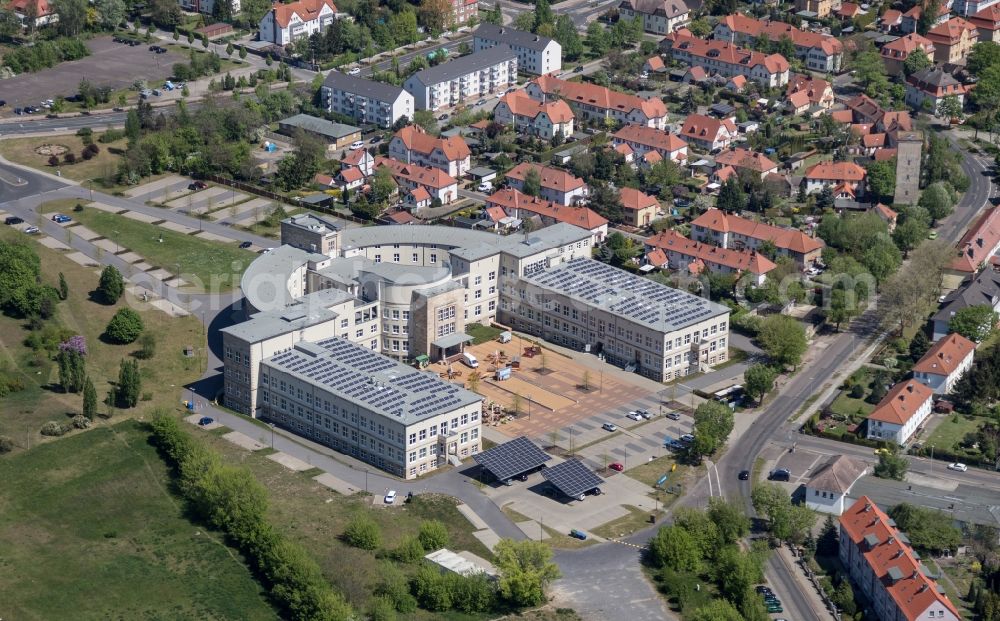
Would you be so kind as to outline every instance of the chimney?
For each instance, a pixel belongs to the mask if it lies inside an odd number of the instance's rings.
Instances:
[[[870,511],[872,507],[871,503],[866,503],[864,509],[865,512],[869,512]]]

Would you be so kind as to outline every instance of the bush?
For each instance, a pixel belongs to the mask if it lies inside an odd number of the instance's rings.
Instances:
[[[47,162],[49,166],[53,166],[54,167],[59,165],[60,161],[59,157],[55,155],[53,155],[48,158]]]
[[[72,165],[76,163],[77,157],[73,152],[67,152],[63,157],[63,163]]]
[[[860,384],[854,384],[851,389],[849,394],[851,398],[858,399],[862,398],[864,395],[864,387]]]
[[[67,430],[59,423],[55,421],[48,421],[41,426],[40,434],[47,436],[61,436],[65,434]]]
[[[16,73],[23,73],[39,71],[65,61],[76,60],[88,56],[90,52],[81,38],[67,38],[36,41],[34,45],[17,47],[8,50],[2,60],[3,64],[9,67]]]
[[[92,424],[91,418],[82,415],[78,415],[73,418],[72,422],[74,427],[78,429],[85,429],[89,428]]]
[[[344,539],[348,544],[361,549],[368,550],[377,550],[381,544],[381,535],[379,527],[370,517],[364,514],[357,514],[348,525],[344,533]]]
[[[105,144],[114,142],[120,140],[125,137],[125,131],[122,129],[108,129],[104,134],[103,133],[97,141]]]
[[[419,539],[411,536],[403,539],[392,555],[400,562],[407,563],[413,563],[418,561],[424,556],[425,550]]]
[[[13,441],[10,437],[6,436],[0,436],[0,454],[4,454],[12,451],[15,445]]]
[[[138,340],[140,348],[136,353],[136,357],[145,360],[151,359],[155,355],[156,347],[156,335],[148,331],[144,331]]]
[[[397,617],[394,603],[388,598],[384,596],[376,596],[372,601],[369,610],[368,617],[369,621],[394,621]]]
[[[431,552],[448,546],[449,538],[448,532],[446,526],[441,522],[437,520],[429,520],[421,523],[418,536],[420,544],[424,551]]]
[[[106,304],[114,304],[120,299],[124,292],[124,280],[121,274],[116,267],[108,265],[104,268],[101,273],[97,290],[98,294]]]
[[[141,316],[134,310],[127,308],[122,308],[117,311],[108,324],[105,331],[105,335],[110,342],[120,344],[128,344],[134,342],[142,332],[144,327]]]

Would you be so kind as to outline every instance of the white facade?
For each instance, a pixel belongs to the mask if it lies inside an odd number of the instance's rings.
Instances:
[[[667,34],[685,25],[689,22],[690,13],[685,3],[681,0],[665,0],[657,1],[635,0],[626,0],[619,5],[619,13],[622,19],[633,19],[637,17],[642,19],[644,31],[661,35]]]
[[[516,133],[536,136],[550,141],[557,132],[566,138],[574,133],[574,119],[570,113],[569,117],[562,116],[563,122],[555,121],[550,117],[549,112],[543,109],[533,110],[534,115],[515,113],[504,97],[494,109],[494,120],[498,123],[505,125],[513,125]]]
[[[396,135],[391,140],[389,144],[389,156],[394,159],[408,163],[437,168],[456,178],[463,176],[467,173],[471,165],[471,157],[466,147],[460,155],[451,156],[444,151],[441,145],[436,145],[428,152],[422,152],[417,149],[407,148],[405,142],[400,136]]]
[[[518,70],[523,73],[541,75],[561,70],[562,66],[562,47],[557,41],[531,33],[491,24],[481,24],[476,32],[474,39],[474,51],[478,52],[500,45],[508,45],[517,54],[518,62]]]
[[[392,127],[402,116],[412,119],[415,108],[413,96],[405,90],[390,85],[331,71],[321,87],[321,96],[323,104],[328,112],[342,114],[362,124],[373,124],[383,128]]]
[[[518,67],[517,55],[507,46],[497,46],[423,70],[409,77],[404,84],[404,89],[413,95],[414,104],[417,109],[435,111],[456,105],[466,100],[479,98],[505,89],[516,83]]]
[[[332,2],[311,2],[307,0],[301,0],[291,4],[277,4],[267,13],[262,17],[258,27],[260,40],[269,42],[279,46],[284,46],[299,38],[307,37],[314,33],[323,31],[331,24],[336,17],[336,9]]]

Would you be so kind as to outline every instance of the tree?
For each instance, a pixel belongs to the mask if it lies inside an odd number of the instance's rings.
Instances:
[[[910,53],[903,63],[903,71],[906,78],[919,71],[930,67],[933,64],[921,47],[916,49]]]
[[[140,348],[136,355],[138,358],[146,360],[150,359],[155,355],[157,339],[155,333],[148,331],[144,331],[138,340],[139,342]]]
[[[793,505],[790,496],[780,487],[773,484],[756,485],[752,491],[751,498],[755,511],[768,519],[770,532],[775,538],[800,544],[814,524],[817,516],[812,510],[803,505]]]
[[[649,548],[651,560],[658,567],[667,567],[679,572],[697,573],[701,565],[702,558],[694,538],[685,528],[676,525],[661,527],[654,538],[650,541]]]
[[[449,537],[446,526],[439,520],[429,520],[421,523],[419,530],[418,539],[424,550],[429,552],[448,547]]]
[[[143,322],[141,316],[135,311],[129,308],[121,308],[115,314],[106,326],[105,333],[106,338],[113,343],[122,344],[128,344],[134,342],[142,332],[144,328]]]
[[[939,16],[939,10],[941,6],[940,0],[925,0],[923,3],[922,11],[917,22],[917,32],[921,35],[926,35],[929,30],[933,28]]]
[[[535,0],[534,17],[535,19],[533,31],[537,31],[542,26],[547,24],[552,25],[555,20],[550,4],[548,0]]]
[[[590,22],[587,28],[586,35],[586,43],[594,54],[598,56],[604,56],[608,51],[610,45],[606,31],[601,23],[595,20]]]
[[[552,551],[546,544],[529,540],[517,541],[510,539],[501,539],[494,548],[494,563],[500,574],[498,585],[501,595],[511,604],[518,607],[538,606],[546,601],[545,590],[549,583],[560,576],[559,568],[552,560]]]
[[[136,406],[139,400],[141,389],[141,378],[137,361],[123,359],[120,364],[119,375],[115,393],[119,407],[131,408]]]
[[[95,0],[94,6],[100,17],[100,23],[106,29],[111,29],[115,28],[125,20],[126,10],[126,6],[123,0]]]
[[[874,278],[879,285],[883,282],[898,269],[902,261],[902,256],[900,251],[887,236],[878,236],[863,253],[861,257],[861,263]]]
[[[375,172],[371,179],[370,186],[370,194],[372,202],[376,203],[381,209],[386,208],[391,197],[397,190],[397,184],[393,178],[391,169],[382,165]]]
[[[895,169],[896,167],[895,158],[884,161],[875,161],[868,165],[867,170],[867,182],[869,190],[873,193],[875,201],[891,204],[895,189]]]
[[[247,57],[248,53],[245,46],[241,45],[240,47],[239,45],[238,55],[241,60],[245,60]]]
[[[962,531],[955,526],[952,518],[944,512],[903,502],[893,507],[889,512],[890,517],[895,521],[899,529],[905,532],[913,546],[921,552],[927,553],[940,554],[946,550],[955,551],[962,541]]]
[[[97,395],[95,387],[91,379],[87,377],[84,384],[82,399],[83,399],[82,410],[82,414],[89,419],[93,420],[96,416],[97,412]]]
[[[357,513],[348,524],[343,535],[344,539],[349,545],[366,550],[377,550],[381,544],[381,533],[378,524],[370,517],[366,514],[362,513]]]
[[[69,293],[69,287],[64,275],[61,271],[59,274],[59,298],[62,300],[67,300]]]
[[[981,343],[989,337],[995,328],[1000,317],[989,304],[977,304],[957,310],[949,322],[949,330],[957,333],[977,343]]]
[[[431,111],[427,110],[418,110],[414,112],[413,119],[413,123],[419,126],[430,134],[437,134],[439,131],[436,119]]]
[[[878,461],[874,468],[874,473],[875,477],[898,480],[903,480],[908,469],[908,462],[905,457],[898,454],[898,446],[893,444],[885,450],[880,453]]]
[[[750,366],[744,373],[745,381],[745,390],[750,396],[758,401],[758,405],[762,405],[763,399],[766,395],[773,388],[776,375],[773,369],[766,365],[758,363]]]
[[[831,515],[828,513],[825,519],[817,541],[816,555],[831,557],[838,555],[839,543],[839,537],[837,528]]]
[[[452,5],[448,0],[421,0],[418,11],[418,15],[422,24],[433,33],[441,32],[452,25],[454,19]]]
[[[898,225],[892,234],[892,238],[897,247],[903,252],[903,258],[907,258],[910,250],[918,246],[921,242],[927,238],[928,232],[928,227],[926,223],[920,219],[914,218],[908,218],[903,222]]]
[[[121,274],[116,267],[109,265],[104,268],[101,273],[97,290],[97,293],[106,304],[114,304],[120,299],[124,292],[124,280]]]
[[[746,204],[747,197],[741,188],[740,183],[736,175],[732,175],[723,184],[719,192],[717,203],[718,208],[728,213],[737,213],[743,209]]]
[[[888,92],[889,82],[884,64],[879,53],[873,50],[859,53],[853,63],[856,78],[869,97],[877,98]]]
[[[750,520],[740,506],[734,502],[717,497],[712,497],[709,502],[708,513],[709,519],[717,526],[721,541],[725,544],[733,544],[750,533]]]
[[[178,3],[171,0],[152,0],[151,5],[151,18],[155,24],[164,29],[170,30],[181,24],[182,18],[183,17]]]
[[[699,458],[706,455],[711,455],[726,442],[734,424],[733,412],[729,407],[716,401],[706,401],[698,406],[694,413],[693,433],[695,440],[688,449],[693,457]]]
[[[937,221],[946,217],[952,212],[953,202],[947,188],[943,182],[934,182],[922,191],[918,205],[926,210],[931,219],[931,224],[934,225]]]
[[[559,42],[562,47],[564,60],[569,61],[574,61],[582,55],[584,51],[584,46],[576,27],[571,18],[567,14],[562,14],[557,17],[555,24],[555,34],[554,38]]]
[[[500,4],[497,2],[494,6],[494,8],[486,11],[481,11],[480,14],[481,20],[485,23],[493,24],[499,26],[503,26],[503,16]]]
[[[68,37],[76,37],[83,31],[86,25],[89,5],[86,0],[56,0],[54,3],[54,8],[59,18],[56,24],[60,33]]]
[[[784,368],[788,366],[795,367],[800,363],[801,359],[807,348],[807,340],[804,327],[795,319],[787,315],[775,314],[763,319],[758,337],[765,351],[774,363]]]
[[[744,617],[736,607],[730,602],[724,599],[714,599],[708,603],[694,610],[692,614],[685,617],[691,621],[744,621]]]
[[[962,117],[963,113],[963,105],[956,95],[952,95],[944,98],[938,105],[937,114],[941,117],[948,119],[958,119]]]
[[[536,197],[539,196],[541,187],[540,188],[541,179],[540,174],[537,168],[531,167],[526,174],[524,179],[522,192],[527,195]]]

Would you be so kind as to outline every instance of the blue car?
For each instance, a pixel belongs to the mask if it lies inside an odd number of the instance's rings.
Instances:
[[[52,216],[52,221],[53,221],[59,224],[66,223],[72,221],[71,217],[61,214],[56,214]]]
[[[197,423],[201,426],[206,426],[212,424],[214,421],[214,419],[210,417],[204,416],[206,417],[201,417]]]

